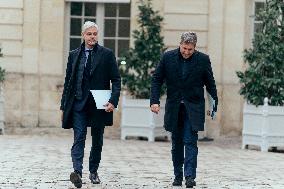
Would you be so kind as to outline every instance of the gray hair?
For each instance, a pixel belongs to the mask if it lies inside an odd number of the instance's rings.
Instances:
[[[95,23],[91,21],[86,21],[82,27],[82,33],[83,33],[89,28],[94,27],[98,30],[99,30],[98,25]]]
[[[197,41],[197,36],[195,32],[184,32],[183,34],[182,32],[180,44],[185,43],[190,43],[196,45]]]

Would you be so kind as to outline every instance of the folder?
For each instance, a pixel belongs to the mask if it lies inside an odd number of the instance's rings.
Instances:
[[[109,100],[111,96],[111,90],[90,90],[90,92],[91,92],[95,102],[96,102],[96,105],[97,109],[105,109],[105,106],[104,106]]]
[[[213,111],[215,105],[215,101],[209,93],[207,91],[208,106],[212,120],[215,120],[216,118],[216,113],[217,112]]]

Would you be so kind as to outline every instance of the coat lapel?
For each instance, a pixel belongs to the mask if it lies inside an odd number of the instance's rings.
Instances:
[[[78,60],[80,56],[81,50],[81,48],[78,48],[74,53],[74,58],[72,64],[72,73],[71,77],[72,79],[76,71],[75,70],[77,63],[78,65]]]
[[[97,66],[100,62],[100,61],[102,54],[102,48],[101,46],[97,44],[97,49],[93,54],[92,59],[92,63],[91,68],[90,75],[92,75]]]
[[[191,76],[194,72],[195,68],[197,65],[197,61],[198,51],[196,51],[193,55],[192,59],[193,58],[191,63],[190,64],[186,64],[184,68],[185,70],[185,78],[183,79],[186,79]]]
[[[179,49],[180,48],[178,48],[175,53],[175,72],[178,76],[179,79],[182,79],[182,70],[180,65],[179,64],[179,51],[178,53]]]

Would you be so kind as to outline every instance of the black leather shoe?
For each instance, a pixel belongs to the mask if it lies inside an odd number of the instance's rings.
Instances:
[[[100,184],[101,181],[100,180],[97,172],[95,173],[90,173],[89,178],[90,179],[92,184]]]
[[[182,186],[182,181],[183,179],[182,178],[178,178],[176,177],[173,182],[172,185],[175,186]]]
[[[70,176],[70,180],[74,185],[76,188],[81,188],[82,186],[82,184],[81,173],[77,171],[75,171],[71,173]]]
[[[195,183],[194,179],[189,176],[185,178],[186,180],[186,184],[185,182],[186,188],[193,188],[193,186],[196,186],[196,181]]]

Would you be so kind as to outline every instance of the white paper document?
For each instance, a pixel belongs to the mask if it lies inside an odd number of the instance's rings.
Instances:
[[[207,91],[208,105],[208,107],[210,111],[213,111],[213,106],[215,105],[215,101]]]
[[[216,112],[213,111],[215,105],[215,101],[209,93],[207,91],[208,105],[210,107],[208,107],[210,111],[210,113],[212,120],[215,120],[216,118]]]
[[[94,99],[95,100],[97,109],[105,109],[104,105],[108,102],[111,96],[111,90],[90,90]]]

